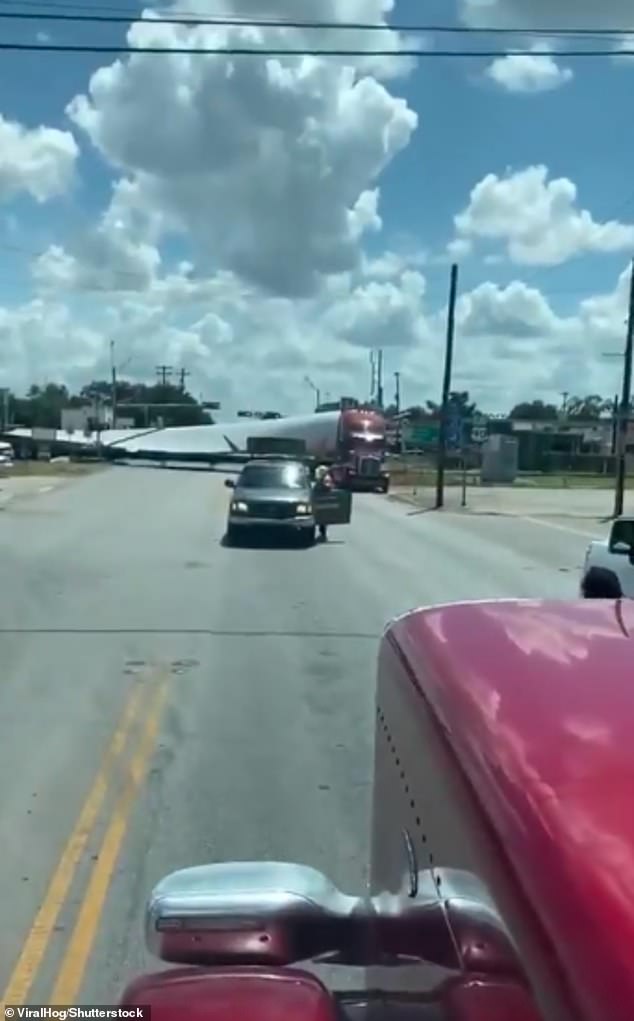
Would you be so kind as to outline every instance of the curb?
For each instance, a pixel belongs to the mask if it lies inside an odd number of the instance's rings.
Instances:
[[[555,511],[539,512],[525,512],[510,510],[481,510],[459,507],[450,508],[446,506],[438,510],[432,506],[426,506],[407,494],[390,494],[389,499],[416,507],[420,511],[457,514],[467,516],[519,518],[524,519],[528,517],[538,519],[542,518],[546,519],[550,518],[565,519],[573,521],[604,522],[611,520],[600,514],[574,513]]]

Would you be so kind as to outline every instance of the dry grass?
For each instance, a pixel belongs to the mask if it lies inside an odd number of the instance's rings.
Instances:
[[[102,462],[60,461],[17,460],[10,468],[0,466],[0,478],[27,477],[78,477],[103,470],[109,466]]]

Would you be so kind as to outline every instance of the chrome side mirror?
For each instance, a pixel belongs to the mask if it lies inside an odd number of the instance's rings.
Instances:
[[[418,873],[416,897],[412,898],[407,891],[379,894],[371,899],[346,895],[316,869],[303,865],[273,862],[234,862],[198,866],[171,873],[154,888],[146,909],[146,941],[149,951],[167,963],[198,965],[286,965],[310,960],[358,966],[422,961],[465,972],[512,975],[523,973],[509,933],[480,881],[470,873],[454,870],[429,870]]]
[[[146,942],[149,950],[165,962],[191,964],[281,964],[338,953],[354,939],[354,931],[360,927],[354,918],[361,908],[359,898],[344,895],[321,873],[307,866],[272,862],[233,862],[192,867],[172,873],[154,888],[146,909]]]

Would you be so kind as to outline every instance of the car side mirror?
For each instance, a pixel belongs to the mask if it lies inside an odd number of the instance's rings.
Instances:
[[[224,484],[226,488],[233,489],[235,488],[235,481],[232,479],[226,479]]]

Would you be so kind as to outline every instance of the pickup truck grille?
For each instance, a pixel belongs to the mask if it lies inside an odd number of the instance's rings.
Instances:
[[[365,477],[369,477],[376,478],[380,473],[380,464],[378,460],[374,458],[363,458],[358,460],[357,465],[357,470],[359,475]]]
[[[274,520],[287,519],[296,517],[296,504],[281,502],[270,502],[258,501],[249,503],[249,515],[253,517],[267,518]]]

